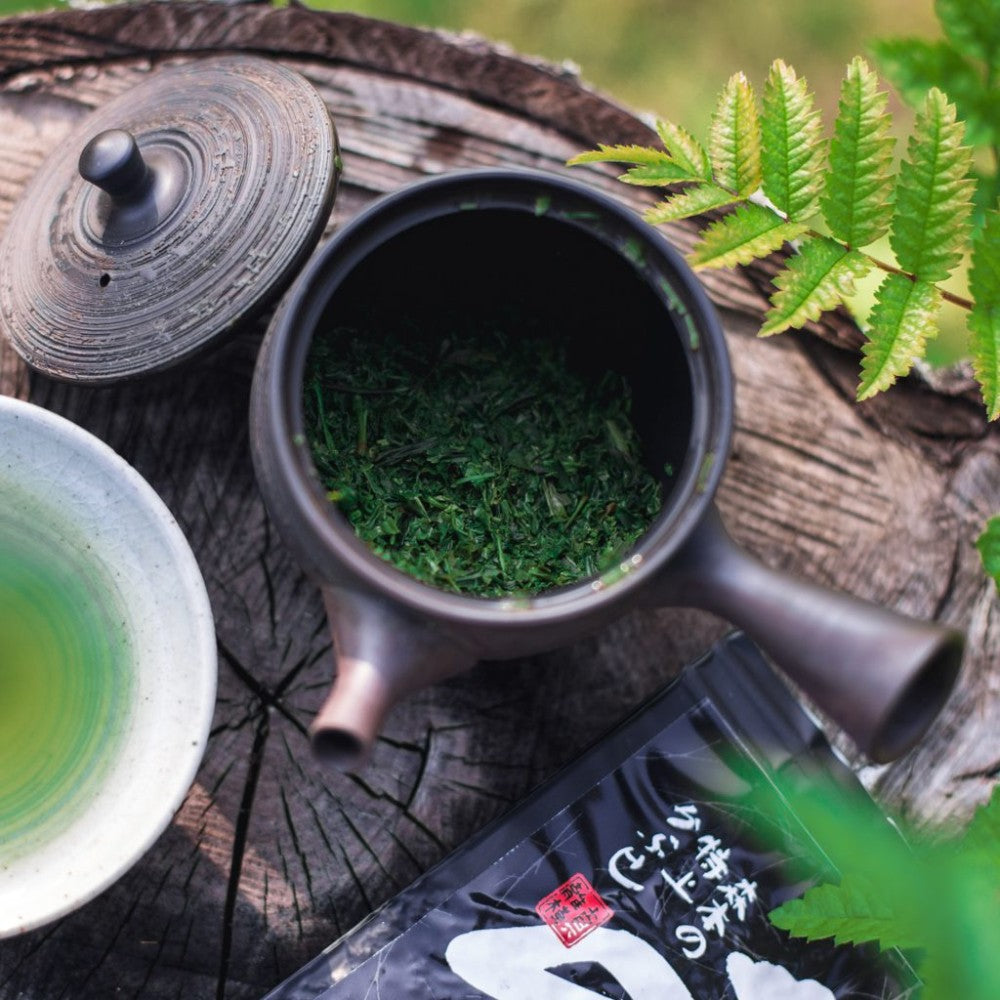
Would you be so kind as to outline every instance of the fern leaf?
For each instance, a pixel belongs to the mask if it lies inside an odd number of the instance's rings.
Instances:
[[[995,873],[994,882],[1000,879],[1000,786],[995,786],[989,801],[977,809],[972,820],[956,846],[963,853],[969,851],[975,852],[986,864],[993,868]],[[977,542],[987,570],[1000,588],[1000,516],[990,519],[983,534]]]
[[[567,161],[567,165],[572,166],[593,162],[635,164],[631,169],[618,178],[623,182],[645,186],[666,186],[677,183],[703,180],[702,175],[694,170],[690,164],[678,162],[666,151],[635,145],[610,145],[600,144],[597,149],[578,154]]]
[[[959,117],[965,122],[969,142],[976,145],[989,143],[996,134],[995,93],[986,87],[976,67],[945,41],[933,42],[915,38],[896,38],[876,41],[872,49],[885,75],[911,107],[920,107],[929,89],[936,87],[945,92],[958,109]]]
[[[771,209],[753,202],[744,202],[731,213],[709,226],[702,234],[701,240],[693,249],[688,259],[695,269],[710,267],[730,267],[740,264],[747,264],[755,259],[765,257],[788,241],[800,236],[806,229],[804,225],[787,221]]]
[[[781,60],[774,60],[764,87],[760,123],[762,145],[761,154],[764,193],[775,207],[791,219],[800,221],[816,213],[822,180],[823,146],[820,118],[805,80],[798,78],[794,70]]]
[[[999,69],[1000,55],[1000,4],[993,0],[937,0],[935,6],[936,12],[948,37],[958,50],[974,58],[982,59],[989,65]]]
[[[805,240],[787,265],[773,280],[778,290],[772,297],[772,307],[765,316],[760,336],[768,336],[792,328],[801,328],[808,320],[816,320],[823,312],[833,309],[854,292],[854,280],[863,276],[871,270],[872,265],[864,255],[855,250],[849,250],[834,240],[822,237]]]
[[[918,113],[908,145],[908,156],[900,168],[890,242],[900,267],[924,281],[944,281],[961,256],[960,249],[968,233],[974,180],[970,176],[972,150],[962,144],[964,128],[956,119],[955,109],[940,90],[933,88],[928,94],[922,111]]]
[[[732,204],[740,199],[729,192],[712,184],[703,184],[690,187],[664,200],[644,213],[644,219],[652,225],[681,220]]]
[[[671,160],[666,162],[643,164],[633,167],[624,174],[620,175],[618,179],[623,182],[635,185],[661,187],[678,183],[699,181],[701,178],[682,165]]]
[[[871,885],[867,879],[845,874],[839,885],[825,884],[809,889],[802,898],[790,900],[770,912],[769,917],[772,923],[794,936],[813,941],[833,938],[836,945],[878,942],[882,949],[916,947],[927,944],[910,928],[906,913],[896,912],[884,893]]]
[[[710,148],[715,182],[720,186],[734,192],[741,197],[748,197],[761,186],[761,162],[760,129],[755,97],[751,86],[743,73],[737,73],[730,78],[721,94],[712,118],[710,133]]]
[[[970,344],[975,374],[980,384],[989,419],[993,420],[1000,416],[1000,210],[987,213],[982,229],[973,240],[972,261],[969,277],[969,288],[974,304],[967,321],[971,336]]]
[[[567,165],[577,165],[585,163],[598,162],[640,164],[663,164],[672,162],[672,158],[667,152],[650,147],[635,145],[615,145],[599,144],[598,148],[578,154],[567,161]]]
[[[675,163],[687,169],[693,175],[705,181],[712,181],[712,169],[708,154],[700,142],[683,128],[671,122],[656,121],[656,129],[667,151]]]
[[[824,217],[834,237],[852,247],[867,246],[887,232],[892,212],[892,159],[894,140],[890,135],[891,117],[886,113],[887,95],[878,89],[877,77],[864,60],[857,56],[849,65],[841,89],[838,115],[831,144],[825,189],[821,202]]]
[[[862,375],[857,395],[858,400],[864,400],[889,387],[899,377],[908,373],[914,361],[923,355],[926,339],[936,334],[936,315],[941,303],[941,294],[936,286],[924,281],[914,281],[902,274],[888,274],[879,287],[869,321],[868,341],[863,345]]]

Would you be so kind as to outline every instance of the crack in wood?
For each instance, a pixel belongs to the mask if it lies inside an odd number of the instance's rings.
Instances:
[[[259,779],[270,726],[269,712],[265,707],[260,716],[260,720],[250,752],[243,792],[233,834],[232,857],[223,908],[221,936],[216,992],[216,1000],[225,1000],[226,986],[233,940],[233,928],[236,903],[253,803]]]

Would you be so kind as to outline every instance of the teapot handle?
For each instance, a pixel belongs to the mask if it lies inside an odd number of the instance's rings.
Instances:
[[[653,586],[653,597],[664,605],[697,607],[720,615],[741,628],[773,657],[788,676],[876,762],[886,762],[903,754],[919,740],[944,705],[958,677],[965,637],[954,629],[909,618],[857,598],[806,583],[767,567],[740,548],[729,536],[717,511],[713,505]]]

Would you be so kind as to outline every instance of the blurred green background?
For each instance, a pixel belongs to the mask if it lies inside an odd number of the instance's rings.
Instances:
[[[941,36],[931,0],[838,0],[834,3],[773,0],[751,3],[734,0],[497,0],[355,0],[354,4],[331,0],[310,0],[310,6],[349,11],[406,23],[472,32],[509,44],[520,53],[576,63],[584,80],[632,109],[670,118],[704,137],[716,96],[732,72],[743,69],[759,91],[771,60],[781,57],[810,81],[829,129],[835,114],[839,87],[846,63],[856,54],[868,55],[872,39],[896,35]],[[930,361],[943,364],[961,354],[964,343],[964,316],[957,309],[943,317],[942,337],[927,352]],[[0,14],[59,6],[45,0],[0,0]],[[894,98],[891,106],[899,138],[906,137],[913,119],[911,111]],[[860,296],[859,315],[864,316],[871,291]],[[950,285],[961,291],[965,275],[959,274]]]
[[[810,80],[827,115],[832,116],[843,68],[853,55],[865,52],[872,37],[897,34],[939,35],[931,0],[837,0],[833,3],[774,0],[752,3],[735,0],[435,0],[357,0],[352,4],[331,0],[310,0],[310,6],[356,12],[405,23],[477,32],[494,40],[509,42],[518,51],[558,62],[568,59],[578,64],[584,79],[636,110],[649,110],[701,132],[715,97],[732,71],[743,68],[758,87],[772,59],[782,57]],[[60,5],[42,0],[0,0],[0,14]]]

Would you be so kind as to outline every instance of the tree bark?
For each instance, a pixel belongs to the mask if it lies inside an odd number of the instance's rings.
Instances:
[[[31,375],[0,337],[0,392],[26,397],[73,419],[108,442],[151,482],[186,531],[205,577],[215,611],[220,653],[219,694],[211,740],[196,783],[173,823],[144,859],[117,884],[75,914],[0,947],[0,1000],[70,997],[259,997],[628,713],[727,628],[701,613],[669,609],[629,614],[602,634],[530,660],[480,664],[466,675],[417,693],[392,712],[369,765],[356,776],[329,772],[311,758],[305,732],[332,675],[333,661],[319,594],[302,575],[271,528],[254,483],[245,418],[260,325],[209,356],[168,375],[120,388],[79,389]],[[935,386],[915,376],[868,404],[854,403],[860,334],[846,314],[834,313],[806,332],[756,339],[774,261],[739,271],[703,275],[710,294],[722,311],[738,386],[735,442],[718,499],[733,536],[770,564],[912,614],[952,623],[968,632],[969,648],[959,690],[926,740],[902,762],[861,772],[882,802],[926,821],[962,820],[987,796],[1000,772],[1000,698],[994,665],[1000,645],[1000,607],[973,545],[985,519],[999,509],[997,428],[987,424],[977,394],[965,374]],[[0,225],[45,157],[87,112],[167,63],[238,51],[264,54],[303,74],[324,95],[339,133],[346,168],[328,234],[377,196],[423,176],[459,167],[504,164],[567,172],[641,209],[650,193],[620,186],[604,168],[564,168],[566,158],[599,142],[648,142],[656,137],[642,121],[558,68],[527,60],[476,38],[448,36],[352,16],[253,4],[153,3],[0,21]],[[694,224],[669,227],[670,238],[683,250],[693,243]]]

